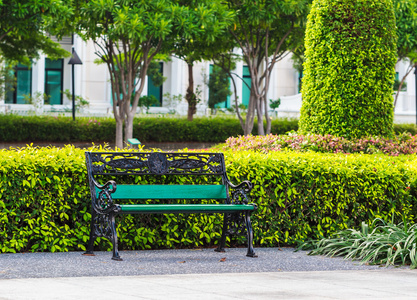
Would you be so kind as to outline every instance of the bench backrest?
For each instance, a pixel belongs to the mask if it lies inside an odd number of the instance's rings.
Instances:
[[[98,189],[94,188],[93,180],[97,181],[98,177],[102,178],[108,176],[151,175],[155,176],[170,175],[216,176],[221,178],[221,184],[193,185],[130,185],[117,185],[116,191],[112,196],[113,199],[228,199],[228,188],[225,184],[227,180],[223,153],[174,153],[152,152],[86,152],[86,161],[91,191],[93,198],[97,196]]]

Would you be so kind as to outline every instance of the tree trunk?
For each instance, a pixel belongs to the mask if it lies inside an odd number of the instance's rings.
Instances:
[[[265,135],[264,127],[263,122],[263,108],[262,110],[263,105],[262,101],[262,97],[257,98],[256,96],[256,105],[257,119],[258,131],[258,135]]]
[[[197,105],[196,97],[194,91],[194,87],[193,68],[193,64],[188,62],[187,61],[188,71],[188,86],[187,90],[186,95],[185,97],[188,103],[188,116],[187,114],[188,121],[192,121],[193,119],[193,115],[195,114],[196,110],[196,103]]]
[[[229,76],[231,79],[233,86],[235,98],[235,101],[236,113],[240,122],[240,124],[242,128],[242,130],[245,130],[245,123],[240,113],[238,102],[237,91],[236,83],[230,72],[229,71]]]
[[[253,129],[255,113],[256,109],[256,100],[252,98],[254,98],[254,94],[251,90],[250,97],[250,99],[248,107],[248,110],[245,122],[244,135],[246,136],[251,134]],[[253,88],[252,86],[251,89]]]
[[[269,115],[267,102],[266,98],[266,94],[263,98],[263,101],[265,110],[266,126],[266,135],[272,134],[271,133],[271,117]]]
[[[128,139],[134,138],[133,137],[133,124],[134,112],[129,112],[126,117],[125,119],[124,136],[124,145],[127,145],[128,143]]]
[[[121,149],[123,149],[123,121],[121,118],[117,118],[119,119],[116,119],[116,134],[115,147]]]

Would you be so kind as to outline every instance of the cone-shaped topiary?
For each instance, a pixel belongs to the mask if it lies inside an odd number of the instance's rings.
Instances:
[[[304,75],[302,89],[303,102],[302,106],[299,126],[302,133],[329,134],[351,138],[374,135],[383,136],[390,136],[393,131],[393,105],[392,86],[394,79],[394,69],[396,61],[396,32],[394,12],[391,0],[314,0],[311,12],[308,19],[305,42],[305,52]]]

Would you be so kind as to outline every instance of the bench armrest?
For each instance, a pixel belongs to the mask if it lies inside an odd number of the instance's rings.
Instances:
[[[250,181],[246,180],[236,185],[232,184],[228,178],[226,182],[227,183],[231,192],[231,203],[236,204],[248,204],[248,196],[247,196],[252,189],[253,185]]]
[[[92,181],[94,185],[95,189],[95,197],[92,197],[93,201],[93,207],[95,211],[99,213],[103,213],[107,214],[112,211],[117,213],[121,208],[114,202],[111,194],[115,192],[117,188],[117,184],[114,180],[110,180],[102,185],[98,183],[93,179]],[[97,193],[98,192],[98,196]]]

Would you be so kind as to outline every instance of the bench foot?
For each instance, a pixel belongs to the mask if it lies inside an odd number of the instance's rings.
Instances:
[[[256,258],[259,256],[257,255],[253,252],[254,253],[247,253],[246,256],[249,257]]]
[[[251,257],[258,257],[255,253],[253,247],[253,231],[251,222],[250,218],[250,214],[251,213],[247,212],[245,214],[245,222],[247,234],[248,251],[246,256]]]
[[[85,256],[95,256],[95,254],[91,251],[87,251],[81,255]]]
[[[214,249],[215,252],[219,252],[223,253],[226,252],[224,248],[218,248]]]
[[[119,261],[123,261],[123,260],[120,256],[118,257],[112,257],[112,260]]]

